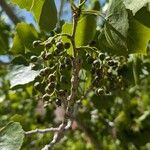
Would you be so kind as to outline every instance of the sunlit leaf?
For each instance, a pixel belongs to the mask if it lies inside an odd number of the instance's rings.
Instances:
[[[134,16],[138,10],[139,11],[142,7],[146,6],[146,4],[150,3],[150,1],[148,0],[124,0],[124,3],[127,9],[130,9],[132,12]]]
[[[57,21],[57,12],[54,0],[12,0],[13,3],[18,5],[19,7],[27,10],[33,13],[33,14],[41,29],[49,31],[55,28]]]
[[[24,134],[24,132],[20,124],[16,122],[12,122],[10,123],[4,127],[5,128],[0,129],[0,149],[3,150],[18,150],[20,149],[23,142]]]
[[[77,26],[75,37],[76,45],[79,46],[88,45],[91,40],[93,39],[96,32],[96,17],[92,15],[83,15],[80,19]]]
[[[131,20],[130,21],[130,25],[128,39],[128,48],[131,54],[132,53],[142,53],[146,54],[146,50],[148,45],[148,43],[150,39],[150,28],[149,28],[145,26],[135,19]]]
[[[18,66],[14,66],[14,67],[10,73],[9,74],[9,78],[11,86],[11,88],[13,88],[19,85],[24,85],[29,83],[32,82],[39,73],[39,71],[32,70],[31,67],[32,66],[24,66],[20,65]]]

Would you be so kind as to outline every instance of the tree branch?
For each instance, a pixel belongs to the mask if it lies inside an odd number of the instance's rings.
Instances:
[[[44,134],[48,132],[54,132],[59,131],[59,128],[48,128],[46,129],[37,129],[25,132],[25,135],[29,135],[37,133]]]
[[[16,15],[12,9],[6,2],[5,0],[0,0],[0,4],[2,8],[10,19],[15,25],[21,21]]]

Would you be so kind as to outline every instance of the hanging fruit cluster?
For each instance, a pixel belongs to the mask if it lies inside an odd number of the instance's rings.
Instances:
[[[60,39],[57,41],[52,42],[54,43],[44,43],[45,49],[45,50],[41,52],[40,56],[33,56],[30,58],[33,68],[31,69],[40,69],[40,73],[39,74],[35,79],[34,88],[38,91],[43,94],[42,98],[46,107],[49,103],[56,102],[54,103],[58,106],[61,106],[63,98],[66,98],[69,93],[71,76],[72,64],[72,58],[71,56],[67,54],[67,49],[71,48],[70,47],[70,43],[69,42],[63,43]],[[39,46],[41,43],[41,41],[35,41],[33,44],[34,47]]]

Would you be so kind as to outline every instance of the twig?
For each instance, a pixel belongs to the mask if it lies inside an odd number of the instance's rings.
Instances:
[[[72,124],[72,121],[68,121],[67,125],[64,121],[59,127],[59,131],[54,134],[53,139],[50,143],[51,144],[45,145],[45,147],[41,150],[51,150],[54,145],[55,144],[60,141],[63,137],[64,136],[64,132],[68,130],[68,128],[69,130]]]
[[[25,135],[29,135],[38,133],[43,134],[44,134],[48,132],[55,132],[59,131],[59,128],[48,128],[44,129],[37,129],[25,132]]]

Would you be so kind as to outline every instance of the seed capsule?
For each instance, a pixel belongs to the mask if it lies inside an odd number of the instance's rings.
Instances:
[[[59,89],[58,94],[60,97],[65,96],[67,91],[65,90],[60,90]]]
[[[35,48],[39,46],[41,42],[42,41],[38,40],[33,42],[33,47]]]
[[[55,81],[56,80],[56,76],[54,74],[50,74],[48,77],[48,81],[51,82]]]
[[[43,95],[43,98],[42,96],[43,101],[49,101],[50,97],[49,94],[45,93],[47,94]]]
[[[56,101],[55,102],[58,107],[61,106],[61,100],[60,99],[56,99]]]
[[[112,60],[109,60],[108,63],[109,66],[114,66],[115,64],[116,63]]]
[[[38,59],[38,57],[36,56],[31,56],[30,59],[31,62],[36,62]]]
[[[101,61],[103,61],[105,58],[106,57],[104,53],[100,53],[98,56]]]
[[[48,49],[50,49],[52,46],[53,45],[49,42],[45,44],[45,48]]]
[[[95,60],[93,63],[93,67],[98,68],[100,68],[100,61],[99,60]]]
[[[63,42],[57,42],[56,45],[57,49],[62,49],[60,50],[64,49],[64,47]]]
[[[67,43],[64,43],[64,47],[65,49],[69,49],[71,45],[69,42],[65,42]]]
[[[49,60],[53,58],[53,55],[50,53],[46,53],[44,58],[45,60]]]
[[[48,85],[45,89],[45,90],[48,94],[52,94],[54,92],[55,84],[56,83],[52,82],[49,84]]]
[[[96,94],[99,95],[103,95],[104,94],[104,90],[101,88],[100,88],[96,90]]]

